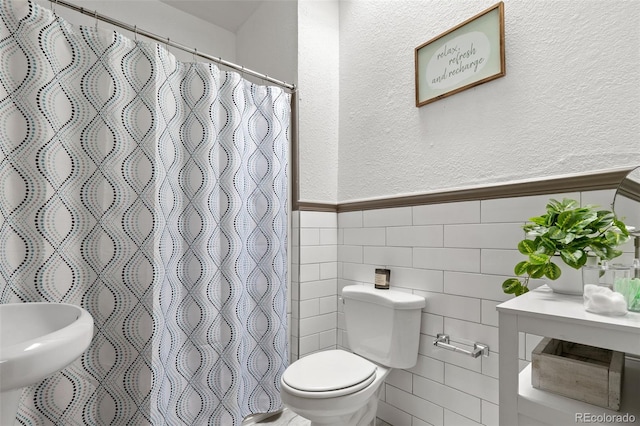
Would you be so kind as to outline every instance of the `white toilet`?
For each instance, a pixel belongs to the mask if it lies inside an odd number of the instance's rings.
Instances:
[[[350,348],[353,353],[342,350],[331,350],[315,353],[300,359],[289,366],[283,374],[281,381],[281,395],[284,404],[296,413],[310,420],[312,425],[368,426],[374,423],[381,385],[392,368],[410,368],[416,364],[418,352],[422,308],[426,305],[422,296],[391,290],[381,290],[362,285],[345,286],[342,293],[346,329]]]

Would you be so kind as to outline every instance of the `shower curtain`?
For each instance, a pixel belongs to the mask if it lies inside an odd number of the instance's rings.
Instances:
[[[208,63],[180,63],[164,46],[133,41],[120,34],[92,27],[75,27],[28,0],[2,0],[0,9],[0,303],[43,301],[78,304],[88,310],[95,320],[95,336],[87,352],[69,367],[25,391],[17,418],[24,425],[240,425],[243,416],[280,409],[279,379],[287,365],[286,306],[287,254],[287,167],[290,118],[289,95],[278,88],[258,86]]]

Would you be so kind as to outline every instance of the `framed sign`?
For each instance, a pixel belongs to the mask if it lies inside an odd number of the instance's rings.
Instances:
[[[415,50],[415,68],[416,106],[419,107],[505,75],[504,26],[504,4],[501,2],[419,46]]]

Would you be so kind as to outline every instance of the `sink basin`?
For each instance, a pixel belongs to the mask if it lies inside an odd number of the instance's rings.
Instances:
[[[14,423],[22,388],[38,382],[69,365],[87,349],[93,337],[93,319],[89,313],[81,307],[69,304],[43,302],[37,303],[0,304],[0,425],[9,425]]]

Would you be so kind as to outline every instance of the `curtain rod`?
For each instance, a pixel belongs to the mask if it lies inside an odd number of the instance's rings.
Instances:
[[[236,70],[243,74],[247,74],[256,77],[292,91],[296,92],[296,86],[287,82],[275,79],[266,75],[225,60],[220,57],[216,57],[199,52],[197,49],[188,47],[179,43],[174,42],[168,38],[163,38],[153,33],[122,22],[112,18],[70,3],[65,0],[49,0],[52,5],[61,5],[80,13],[124,29],[138,35],[140,35],[193,54],[219,64]]]

